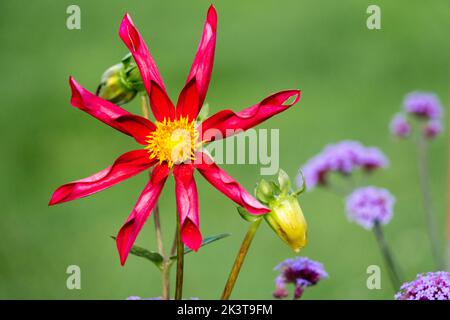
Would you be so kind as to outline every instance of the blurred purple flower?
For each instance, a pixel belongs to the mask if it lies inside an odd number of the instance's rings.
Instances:
[[[382,224],[386,224],[391,220],[393,213],[393,208],[395,201],[395,197],[387,190],[370,186],[361,188],[355,190],[347,197],[346,202],[347,215],[350,221],[353,221],[359,224],[366,229],[371,229],[376,221]]]
[[[438,135],[442,132],[442,126],[440,121],[438,120],[429,120],[423,129],[423,134],[426,138],[431,139],[435,138]]]
[[[404,100],[404,109],[409,113],[413,114],[418,117],[422,118],[433,119],[437,119],[441,116],[442,108],[440,102],[438,98],[435,94],[431,93],[423,92],[412,92],[407,95]]]
[[[390,129],[392,134],[398,137],[404,138],[409,136],[411,132],[411,127],[404,114],[400,113],[399,113],[395,115],[391,121],[390,125]]]
[[[350,175],[354,169],[362,168],[367,171],[388,166],[388,160],[384,154],[377,148],[373,147],[366,147],[356,141],[345,140],[332,145],[328,145],[318,154],[309,160],[301,169],[305,177],[307,188],[311,189],[318,185],[326,185],[328,172],[337,172],[343,175]],[[300,174],[297,178],[297,183],[300,187],[302,183],[302,178]]]
[[[418,274],[415,280],[402,285],[399,292],[395,296],[395,300],[450,300],[450,272],[438,271],[440,272],[431,272],[424,274]]]
[[[145,298],[142,298],[138,296],[131,296],[126,299],[127,300],[163,300],[162,297]],[[189,300],[199,300],[199,298],[197,297],[193,297],[189,298]],[[185,300],[187,299],[182,299]]]
[[[145,298],[142,298],[138,296],[131,296],[126,299],[127,300],[162,300],[162,297]]]
[[[294,299],[299,299],[303,293],[305,288],[316,284],[320,280],[329,276],[324,269],[323,265],[320,263],[309,259],[305,257],[296,257],[298,258],[288,259],[278,265],[274,270],[280,271],[280,275],[275,279],[276,289],[272,295],[276,298],[284,298],[288,296],[288,292],[286,286],[290,283],[294,284],[295,288],[294,293]]]

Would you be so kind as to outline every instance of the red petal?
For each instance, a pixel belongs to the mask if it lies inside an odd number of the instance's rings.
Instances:
[[[126,223],[122,227],[119,232],[116,239],[116,244],[119,252],[121,264],[124,265],[128,256],[129,252],[133,245],[139,233],[150,214],[156,203],[162,190],[167,177],[167,176],[156,183],[153,183],[154,179],[150,179],[141,194],[133,210],[127,219]],[[156,165],[155,170],[159,171],[157,166]]]
[[[151,85],[152,89],[149,94],[150,104],[152,107],[152,111],[155,117],[158,121],[162,121],[166,118],[173,119],[175,116],[175,108],[172,102],[165,91],[155,82],[151,80]],[[173,110],[169,114],[160,112],[162,110]]]
[[[146,150],[135,150],[122,155],[109,167],[87,178],[66,184],[58,188],[53,194],[49,204],[52,205],[73,200],[90,195],[97,192],[101,191],[135,175],[142,171],[151,167],[156,161],[148,159],[148,154]]]
[[[201,107],[200,100],[197,89],[196,81],[195,77],[186,84],[179,96],[176,109],[178,117],[187,117],[191,120],[195,120]]]
[[[196,156],[195,165],[198,170],[205,178],[205,179],[221,192],[239,205],[245,208],[249,213],[256,214],[264,214],[269,212],[269,209],[260,203],[251,195],[236,181],[213,162],[211,158],[203,152],[199,152]]]
[[[300,97],[300,90],[288,90],[276,93],[266,98],[256,105],[249,107],[236,113],[231,110],[223,110],[210,117],[203,122],[201,126],[202,136],[202,141],[207,142],[221,138],[225,138],[239,132],[240,130],[244,131],[255,126],[290,107],[299,101]],[[218,137],[216,133],[212,135],[207,132],[210,128],[220,132],[223,137]],[[294,101],[291,103],[283,104],[288,100],[294,96]]]
[[[214,7],[211,5],[208,11],[206,20],[203,31],[202,37],[198,47],[196,55],[187,80],[187,86],[190,81],[194,79],[198,90],[198,104],[192,105],[189,114],[195,119],[204,101],[208,88],[213,67],[216,42],[217,18],[217,14]]]
[[[136,28],[133,23],[130,16],[126,14],[123,19],[119,31],[119,35],[130,51],[140,71],[144,86],[149,96],[151,96],[151,92],[153,89],[152,82],[156,83],[165,94],[166,90],[164,84],[154,61],[145,42]],[[158,105],[151,104],[152,111],[157,121],[161,121],[165,118],[173,118],[175,115],[175,108],[168,105],[164,108]]]
[[[177,207],[180,221],[181,239],[184,244],[193,250],[197,251],[202,242],[202,237],[199,228],[199,212],[198,195],[195,181],[193,176],[194,168],[193,164],[182,164],[175,166],[173,171],[175,180],[176,188]]]
[[[154,124],[144,118],[134,115],[110,102],[99,97],[85,89],[76,82],[73,77],[70,77],[69,82],[72,91],[71,104],[75,107],[87,113],[110,126],[122,132],[135,138],[138,143],[145,145],[146,136],[155,129]]]

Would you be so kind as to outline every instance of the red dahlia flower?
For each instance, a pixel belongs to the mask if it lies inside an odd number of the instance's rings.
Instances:
[[[199,210],[197,190],[193,174],[196,168],[207,181],[232,200],[252,214],[263,214],[270,211],[261,204],[230,176],[215,164],[211,158],[200,149],[203,145],[217,138],[217,135],[209,137],[202,133],[214,128],[224,138],[233,133],[226,129],[245,130],[257,125],[265,120],[295,104],[300,99],[300,91],[296,90],[283,91],[269,96],[260,102],[237,113],[230,110],[223,110],[205,120],[200,126],[195,122],[206,95],[212,71],[216,39],[217,17],[215,9],[211,6],[208,12],[201,40],[185,86],[181,92],[175,107],[167,94],[162,79],[145,43],[128,14],[124,17],[118,34],[131,52],[140,71],[155,120],[155,124],[145,118],[132,114],[118,106],[97,96],[83,88],[71,76],[70,83],[72,93],[71,104],[112,127],[134,138],[143,148],[123,154],[109,167],[89,177],[63,185],[54,192],[49,205],[70,201],[96,193],[152,167],[152,174],[129,217],[118,233],[116,241],[122,266],[138,234],[154,207],[172,168],[175,180],[177,205],[180,223],[181,238],[184,244],[194,250],[198,250],[203,240],[199,228]],[[291,98],[295,98],[291,104],[286,102]]]

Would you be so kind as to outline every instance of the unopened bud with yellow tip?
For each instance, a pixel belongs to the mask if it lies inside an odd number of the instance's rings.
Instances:
[[[281,195],[278,199],[270,201],[268,205],[271,210],[272,211],[264,216],[265,219],[273,230],[277,233],[279,237],[289,245],[295,252],[299,252],[307,243],[307,224],[296,196],[292,195]]]
[[[136,64],[132,62],[130,53],[122,59],[121,63],[112,66],[105,71],[102,76],[96,94],[102,98],[118,105],[123,105],[133,100],[137,93],[144,90],[140,74]]]
[[[280,238],[292,248],[295,252],[299,252],[307,243],[307,224],[305,219],[297,197],[301,193],[305,190],[304,186],[299,190],[292,192],[291,187],[291,181],[289,177],[284,171],[280,169],[278,177],[278,183],[267,181],[263,179],[259,182],[255,190],[256,198],[262,203],[268,206],[271,211],[264,215],[264,219]],[[245,220],[253,221],[248,219],[255,218],[255,216],[251,216],[240,207],[239,212]]]

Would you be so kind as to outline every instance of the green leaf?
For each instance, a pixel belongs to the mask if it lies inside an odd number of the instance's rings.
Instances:
[[[163,258],[158,252],[148,250],[144,248],[135,245],[130,249],[130,254],[140,257],[144,258],[152,262],[161,270],[162,270],[162,266]],[[112,236],[110,237],[114,239],[115,241],[116,237]]]
[[[223,233],[221,234],[220,234],[208,237],[203,240],[201,246],[202,247],[206,245],[210,244],[214,242],[227,237],[231,235],[232,234],[227,233]],[[193,251],[193,250],[185,246],[184,250],[184,254],[187,254]],[[177,258],[177,256],[175,255],[170,257],[171,260],[176,260]]]

